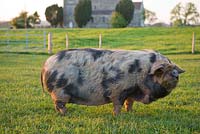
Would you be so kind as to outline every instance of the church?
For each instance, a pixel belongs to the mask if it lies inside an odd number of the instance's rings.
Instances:
[[[114,12],[116,6],[120,0],[91,0],[92,6],[92,17],[93,19],[89,21],[86,27],[91,28],[107,28],[111,27],[110,21],[112,12]],[[63,13],[64,11],[63,17],[64,15],[64,26],[67,27],[74,28],[72,27],[77,27],[74,17],[74,10],[79,1],[80,0],[64,0]],[[134,7],[134,11],[133,18],[130,24],[129,23],[129,27],[140,27],[144,26],[144,19],[143,15],[144,9],[143,2],[133,2]]]

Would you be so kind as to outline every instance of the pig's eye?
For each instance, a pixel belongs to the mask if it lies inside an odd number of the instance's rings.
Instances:
[[[178,71],[174,69],[171,73],[172,76],[177,78],[179,74],[178,75]]]

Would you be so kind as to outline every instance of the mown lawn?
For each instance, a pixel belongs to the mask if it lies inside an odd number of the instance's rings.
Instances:
[[[174,134],[172,133],[189,134],[191,133],[196,134],[200,133],[200,76],[199,78],[200,70],[200,42],[197,41],[197,54],[190,54],[191,48],[191,33],[194,31],[200,34],[200,27],[193,28],[189,27],[187,28],[139,28],[117,29],[77,29],[73,30],[69,29],[54,29],[46,30],[53,32],[55,40],[54,41],[55,46],[54,52],[64,49],[64,44],[62,47],[60,44],[64,43],[62,35],[67,31],[71,34],[77,34],[84,39],[82,42],[87,45],[81,46],[81,43],[76,46],[81,47],[91,47],[84,42],[86,38],[95,40],[96,36],[94,33],[102,33],[105,39],[103,41],[103,48],[122,49],[142,49],[146,48],[155,49],[164,54],[186,71],[187,72],[181,75],[179,85],[170,95],[151,104],[145,105],[138,102],[134,103],[134,112],[130,113],[126,113],[124,109],[120,115],[116,117],[112,115],[112,104],[94,107],[90,107],[71,104],[67,104],[68,112],[66,116],[61,116],[55,112],[51,98],[47,93],[43,93],[40,82],[40,73],[42,64],[49,56],[46,51],[39,52],[31,50],[26,53],[26,49],[22,51],[17,51],[17,47],[13,49],[1,49],[0,54],[0,133],[22,133],[26,134],[31,133],[45,133],[71,134],[75,133],[86,134],[92,134],[96,133],[101,134],[119,133],[128,134],[133,133],[144,134]],[[0,47],[6,46],[0,44]],[[96,46],[91,43],[92,47]],[[34,32],[34,30],[30,30],[30,32]],[[196,39],[200,39],[198,35]],[[14,32],[21,32],[20,30]],[[77,37],[73,39],[78,39]]]

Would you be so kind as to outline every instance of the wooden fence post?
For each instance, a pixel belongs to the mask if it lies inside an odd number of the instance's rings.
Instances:
[[[68,34],[66,34],[66,49],[69,49],[69,41]]]
[[[195,32],[193,32],[192,41],[192,54],[196,53],[195,52]]]
[[[48,53],[51,54],[52,54],[52,34],[50,32],[48,35]]]
[[[100,33],[99,38],[99,48],[102,48],[102,35]]]

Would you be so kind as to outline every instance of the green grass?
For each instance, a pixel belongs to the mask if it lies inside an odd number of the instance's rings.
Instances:
[[[66,116],[60,116],[54,109],[52,101],[50,97],[47,93],[43,93],[40,82],[40,73],[43,62],[50,56],[46,54],[46,50],[38,51],[34,49],[23,49],[19,47],[23,44],[18,44],[7,49],[5,44],[0,44],[0,133],[35,133],[45,133],[71,134],[75,133],[92,134],[96,133],[101,134],[119,133],[128,134],[132,133],[141,134],[171,134],[176,133],[181,134],[200,133],[200,73],[200,48],[199,35],[197,35],[197,54],[194,55],[190,54],[191,48],[191,36],[193,31],[200,34],[200,27],[188,27],[184,28],[139,28],[117,29],[44,29],[48,32],[52,32],[54,39],[54,52],[64,49],[64,38],[66,32],[74,38],[74,42],[78,42],[77,45],[71,45],[70,48],[79,47],[96,47],[94,42],[98,41],[98,34],[102,32],[103,38],[103,48],[122,49],[142,49],[146,48],[155,49],[164,54],[184,69],[187,72],[181,75],[178,87],[169,95],[165,98],[159,100],[149,105],[145,105],[138,102],[133,104],[134,112],[127,114],[123,108],[120,115],[116,117],[112,115],[112,104],[90,107],[71,104],[67,104],[68,112]],[[23,33],[26,31],[16,29],[15,33],[19,32]],[[39,30],[29,30],[28,32],[33,33]],[[87,43],[92,44],[87,46]]]

